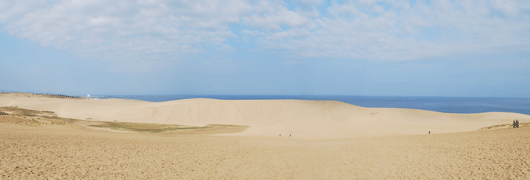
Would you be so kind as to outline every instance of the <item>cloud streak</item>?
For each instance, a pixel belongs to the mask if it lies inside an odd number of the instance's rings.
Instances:
[[[176,61],[192,61],[185,56],[208,52],[212,46],[220,53],[238,53],[239,46],[245,46],[252,51],[274,51],[287,53],[294,57],[345,58],[354,60],[405,61],[445,57],[461,54],[477,54],[504,51],[510,47],[525,45],[530,25],[530,2],[523,0],[493,0],[489,1],[473,0],[455,1],[439,0],[406,2],[394,0],[383,1],[369,0],[347,1],[322,1],[318,0],[288,1],[200,0],[191,1],[139,0],[134,2],[122,0],[110,1],[98,0],[8,1],[0,1],[0,24],[9,34],[36,42],[44,46],[51,46],[72,51],[82,57],[95,58],[123,65],[132,64],[160,66]]]

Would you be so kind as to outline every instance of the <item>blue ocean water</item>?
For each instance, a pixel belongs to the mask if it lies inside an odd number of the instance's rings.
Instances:
[[[131,99],[155,102],[159,102],[176,100],[194,98],[205,98],[229,100],[261,100],[284,99],[311,100],[332,100],[339,101],[359,106],[365,107],[396,108],[421,109],[425,110],[449,113],[471,113],[494,112],[512,112],[530,115],[530,98],[508,98],[486,97],[392,97],[370,96],[298,96],[258,95],[254,96],[250,95],[138,95],[136,96],[99,96],[100,99],[112,98]]]

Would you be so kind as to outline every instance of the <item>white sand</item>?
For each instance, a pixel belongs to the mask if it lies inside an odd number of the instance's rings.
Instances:
[[[524,123],[530,121],[530,116],[521,114],[497,112],[474,114],[453,114],[411,109],[373,108],[366,108],[335,101],[278,100],[234,100],[190,99],[156,103],[134,100],[112,99],[103,100],[93,99],[69,99],[51,98],[25,94],[12,94],[0,94],[0,106],[16,106],[29,109],[53,111],[60,117],[80,119],[85,120],[89,118],[95,121],[109,121],[155,123],[189,125],[200,126],[208,124],[226,124],[251,126],[247,131],[229,135],[236,136],[276,137],[281,133],[284,138],[292,134],[294,138],[308,138],[315,139],[340,138],[416,134],[427,134],[429,130],[433,134],[479,130],[483,127],[499,124],[511,123],[515,118]]]

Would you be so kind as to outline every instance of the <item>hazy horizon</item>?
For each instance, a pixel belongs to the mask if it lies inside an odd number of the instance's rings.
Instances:
[[[319,97],[379,97],[390,98],[394,97],[399,98],[405,97],[406,98],[417,98],[415,97],[421,98],[425,97],[426,98],[432,97],[437,98],[509,98],[530,98],[530,97],[523,97],[525,96],[517,97],[510,97],[492,96],[488,97],[484,96],[418,96],[410,96],[388,95],[325,95],[327,94],[321,95],[308,95],[298,94],[294,95],[282,94],[258,94],[260,95],[254,94],[232,94],[234,95],[227,94],[69,94],[61,93],[39,92],[34,92],[12,91],[0,91],[0,92],[5,93],[27,93],[49,95],[63,95],[81,97],[87,97],[87,95],[94,98],[97,97],[102,97],[106,96],[111,97],[131,97],[135,96],[142,97],[153,97],[158,96],[156,97],[169,96],[195,96],[199,97],[204,96],[204,97],[209,96],[259,96],[263,97],[268,96],[288,97],[286,96],[299,97],[312,97],[310,96]]]

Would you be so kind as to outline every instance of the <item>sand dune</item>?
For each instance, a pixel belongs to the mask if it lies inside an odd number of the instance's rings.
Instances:
[[[530,142],[530,125],[518,129],[508,128],[444,134],[376,137],[322,140],[307,140],[292,138],[230,137],[194,136],[168,136],[164,134],[131,134],[100,131],[95,131],[73,125],[47,126],[31,127],[0,123],[0,179],[530,179],[530,153],[527,149]]]
[[[103,100],[91,99],[67,99],[53,98],[24,94],[0,94],[0,106],[16,106],[29,109],[54,111],[58,116],[85,120],[154,123],[189,125],[200,126],[210,124],[226,124],[251,126],[247,131],[229,135],[234,136],[248,136],[275,137],[282,133],[285,137],[290,134],[297,138],[344,138],[364,136],[377,136],[415,134],[426,134],[429,130],[432,134],[478,130],[483,127],[498,124],[505,124],[517,119],[522,122],[530,122],[530,116],[521,114],[495,112],[475,114],[457,114],[443,113],[412,109],[372,108],[366,108],[335,101],[278,100],[234,100],[190,99],[156,103],[134,100],[112,99]]]
[[[0,179],[530,179],[530,163],[528,147],[530,131],[528,116],[513,113],[450,114],[408,109],[365,108],[332,101],[298,101],[294,100],[248,101],[226,101],[206,99],[196,99],[157,103],[127,100],[93,100],[48,98],[23,94],[0,94],[0,106],[14,106],[38,110],[55,111],[59,116],[83,119],[90,118],[94,120],[169,123],[193,125],[210,124],[231,124],[252,126],[247,131],[222,137],[206,135],[192,131],[158,134],[113,132],[96,130],[74,123],[41,123],[37,126],[17,121],[31,122],[38,117],[7,115],[0,115],[0,167]],[[506,124],[516,118],[521,121],[521,128],[515,129]],[[490,125],[495,125],[484,130],[472,131]],[[61,119],[38,119],[52,122]],[[428,136],[425,129],[429,129],[434,133]],[[284,138],[277,137],[279,133],[284,133]],[[285,137],[289,133],[294,134],[292,138]],[[338,138],[321,140],[317,138]]]

